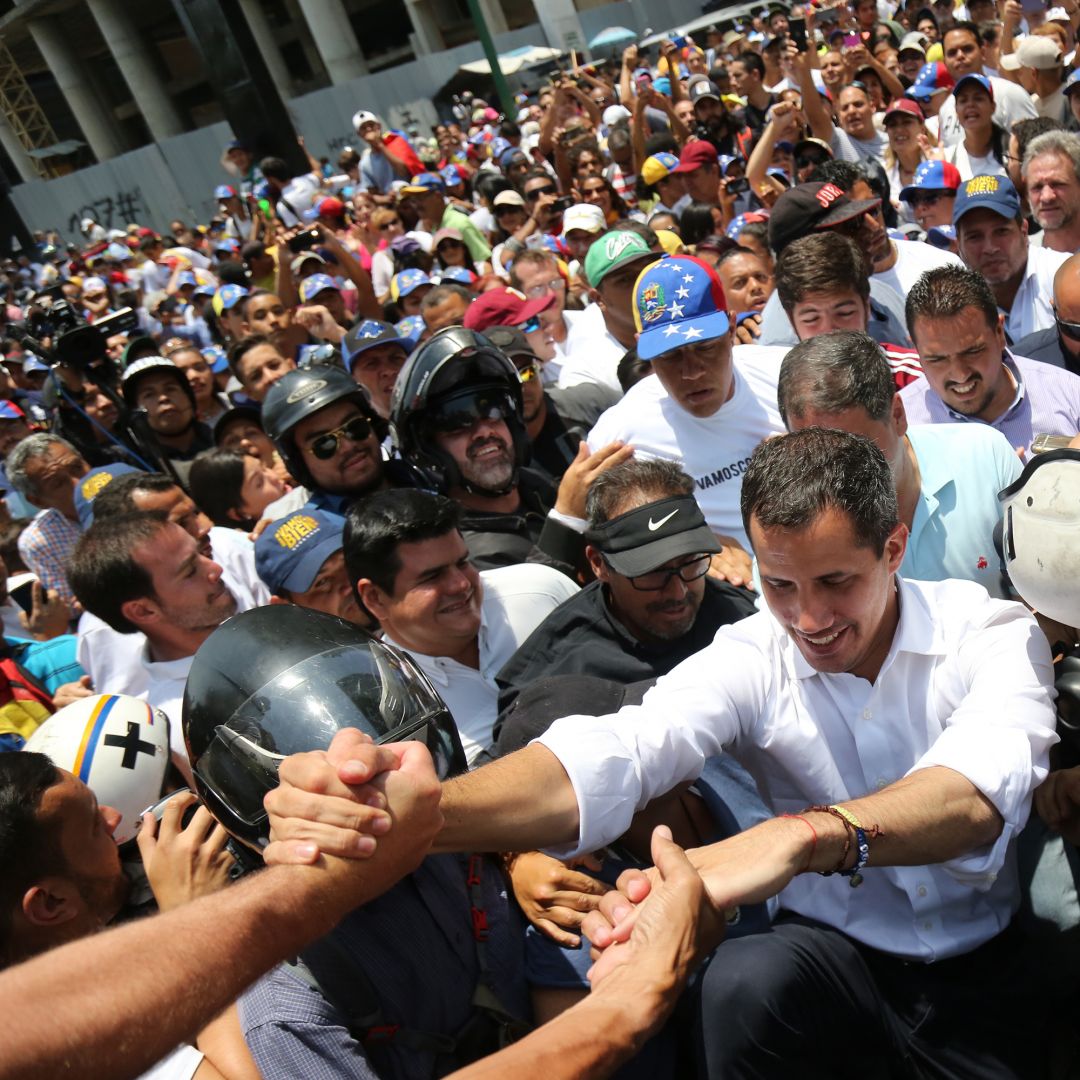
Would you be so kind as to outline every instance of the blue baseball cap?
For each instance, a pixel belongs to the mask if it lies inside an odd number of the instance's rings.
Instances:
[[[951,163],[938,160],[928,160],[923,162],[916,168],[911,184],[903,188],[900,193],[901,200],[908,201],[913,193],[925,191],[957,191],[961,181],[959,170]]]
[[[221,251],[227,251],[231,253],[237,253],[240,249],[240,245],[235,239],[229,238],[223,238],[215,243],[213,249],[215,253]]]
[[[304,303],[309,303],[318,293],[332,289],[340,293],[340,287],[334,279],[326,274],[317,273],[306,278],[301,282],[299,290],[300,299]]]
[[[218,374],[222,373],[228,369],[227,355],[224,349],[219,346],[209,346],[201,350],[204,359],[209,363],[214,374]]]
[[[74,504],[80,525],[85,531],[93,522],[93,501],[101,491],[115,479],[126,474],[137,473],[141,471],[127,464],[117,463],[92,469],[82,477],[76,486],[74,494]]]
[[[743,164],[743,157],[734,155],[719,155],[718,160],[721,176],[726,177],[729,169],[734,163]]]
[[[219,185],[214,188],[213,197],[217,200],[226,200],[237,196],[237,192],[231,185]]]
[[[365,319],[346,334],[342,341],[343,360],[346,368],[351,368],[352,361],[371,348],[388,343],[398,344],[408,352],[411,348],[413,343],[400,335],[393,324],[381,320]]]
[[[476,275],[471,271],[465,267],[452,266],[441,269],[436,276],[439,283],[448,282],[460,283],[468,286],[474,283],[477,279]]]
[[[950,250],[956,239],[956,230],[954,226],[950,225],[943,225],[941,226],[933,226],[927,231],[926,242],[936,247],[944,249]]]
[[[663,178],[672,174],[679,167],[679,157],[669,152],[660,152],[646,158],[641,167],[640,174],[644,182],[648,185],[653,185]]]
[[[6,399],[0,399],[0,420],[25,420],[26,416],[24,412],[18,405],[11,401]]]
[[[918,101],[928,100],[937,92],[950,89],[954,86],[954,80],[942,61],[933,61],[925,64],[921,67],[911,87],[906,91],[906,95]]]
[[[249,295],[249,290],[242,286],[230,283],[220,287],[215,294],[212,303],[215,314],[220,316],[223,311],[229,310],[242,300]]]
[[[273,593],[303,593],[310,589],[323,565],[329,557],[342,549],[344,517],[306,508],[302,509],[274,522],[261,533],[253,545],[257,574]]]
[[[192,298],[199,297],[211,297],[215,295],[216,289],[213,285],[198,285],[192,293]]]
[[[406,297],[422,286],[432,284],[430,277],[420,269],[411,269],[400,272],[392,277],[390,289],[391,299],[395,302]]]
[[[1021,213],[1020,197],[1014,185],[1008,177],[997,175],[981,175],[972,178],[960,186],[953,208],[952,225],[957,226],[964,214],[977,209],[987,209],[1009,220],[1015,220]]]
[[[989,96],[992,103],[994,100],[994,93],[992,85],[989,78],[983,74],[969,73],[958,80],[953,88],[952,93],[954,97],[958,94],[963,87],[974,83],[983,89]]]
[[[194,286],[198,286],[198,281],[193,271],[186,270],[179,273],[176,280],[176,284],[178,288],[187,285]]]
[[[46,373],[50,370],[48,365],[41,360],[37,355],[29,352],[24,352],[23,370],[24,374],[41,371]]]
[[[438,173],[426,171],[412,177],[410,181],[399,190],[402,195],[416,194],[425,194],[430,191],[443,192],[445,187],[442,177]]]
[[[767,213],[760,211],[752,211],[735,216],[725,231],[725,234],[729,239],[738,240],[744,227],[749,224],[764,222],[768,220]]]
[[[458,165],[450,164],[441,169],[439,174],[447,186],[454,186],[460,183],[464,182],[464,175]]]
[[[108,245],[104,253],[104,257],[110,259],[117,261],[124,261],[132,259],[134,256],[130,248],[124,244],[117,242],[113,242]]]
[[[1072,72],[1064,83],[1062,88],[1064,93],[1068,95],[1075,89],[1080,87],[1080,69]]]
[[[652,360],[687,344],[704,342],[725,336],[730,328],[723,286],[714,268],[695,256],[668,256],[645,268],[636,281],[633,292],[634,320],[638,330],[637,353],[641,360]]]
[[[423,317],[419,315],[406,317],[395,324],[394,328],[400,339],[406,343],[410,350],[419,342],[426,328]]]
[[[510,143],[505,137],[497,136],[491,140],[489,148],[491,159],[498,160],[504,153],[513,148]]]

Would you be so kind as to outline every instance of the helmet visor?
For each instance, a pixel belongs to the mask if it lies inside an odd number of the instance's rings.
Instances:
[[[440,780],[464,769],[464,756],[454,722],[439,695],[406,655],[373,641],[364,649],[345,645],[310,657],[268,681],[215,730],[212,740],[194,768],[199,780],[245,824],[257,828],[267,821],[262,799],[278,784],[278,768],[286,755],[327,748],[337,730],[354,726],[380,743],[419,740],[429,748]]]
[[[494,421],[505,420],[514,414],[514,403],[506,392],[497,388],[488,388],[446,399],[433,404],[427,417],[432,431],[444,434],[450,434],[467,430],[482,420]]]

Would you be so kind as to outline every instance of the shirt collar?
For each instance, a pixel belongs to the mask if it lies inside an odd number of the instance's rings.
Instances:
[[[923,655],[940,655],[946,652],[945,646],[932,614],[922,594],[908,584],[898,575],[894,576],[899,596],[900,616],[892,644],[879,673],[879,678],[890,668],[899,654],[908,653]],[[827,678],[835,677],[815,670],[805,658],[792,638],[783,627],[777,624],[778,631],[786,639],[785,648],[790,658],[789,671],[798,680],[814,677]]]
[[[1015,359],[1010,350],[1005,348],[1002,358],[1002,362],[1006,368],[1012,375],[1016,385],[1014,396],[1010,404],[1004,412],[993,421],[982,421],[977,418],[956,412],[947,405],[944,406],[950,417],[955,420],[969,422],[974,419],[978,422],[987,423],[993,427],[997,427],[1012,415],[1017,408],[1022,404],[1025,397],[1025,386],[1023,378],[1016,364]],[[944,405],[944,399],[940,399]]]

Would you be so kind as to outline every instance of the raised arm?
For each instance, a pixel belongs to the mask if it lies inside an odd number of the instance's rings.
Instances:
[[[831,145],[835,129],[829,112],[824,103],[811,74],[811,69],[804,54],[800,53],[790,40],[787,44],[787,58],[793,75],[798,82],[803,104],[803,111],[806,116],[812,135]]]

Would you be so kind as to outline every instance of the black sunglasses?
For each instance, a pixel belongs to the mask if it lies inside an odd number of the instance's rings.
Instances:
[[[319,460],[327,460],[333,457],[338,450],[340,441],[344,437],[355,443],[361,442],[369,438],[373,430],[369,421],[362,417],[354,417],[338,428],[320,435],[308,444],[311,453]]]
[[[556,193],[556,187],[548,185],[542,188],[537,188],[530,191],[525,194],[525,198],[529,201],[534,201],[538,200],[540,196]]]
[[[445,403],[430,416],[430,425],[434,431],[444,434],[460,433],[485,420],[493,421],[504,420],[512,414],[513,410],[509,399],[504,395],[492,395],[488,393],[472,393],[455,398]]]
[[[1062,335],[1072,340],[1080,341],[1080,323],[1070,322],[1061,319],[1058,315],[1055,307],[1054,311],[1056,324],[1059,331]]]

